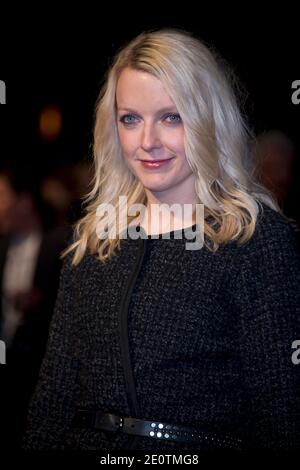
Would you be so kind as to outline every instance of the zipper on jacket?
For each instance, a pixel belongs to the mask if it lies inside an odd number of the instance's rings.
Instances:
[[[132,367],[131,362],[129,346],[128,323],[128,312],[131,295],[143,261],[146,249],[146,239],[138,238],[138,254],[132,272],[121,300],[120,317],[120,324],[121,354],[121,358],[123,365],[123,369],[125,377],[126,389],[129,405],[132,416],[138,418],[139,416],[139,405],[137,399]]]

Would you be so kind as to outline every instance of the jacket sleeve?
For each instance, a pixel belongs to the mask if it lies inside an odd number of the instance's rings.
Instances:
[[[250,413],[250,424],[248,443],[250,448],[288,449],[300,448],[300,365],[293,359],[295,351],[292,344],[300,340],[300,259],[293,230],[290,224],[275,212],[270,220],[266,217],[262,219],[257,232],[244,248],[238,248],[239,254],[235,260],[235,273],[232,286],[233,296],[237,315],[242,369]]]
[[[50,327],[47,347],[40,371],[38,382],[30,403],[27,421],[27,428],[22,443],[22,448],[36,450],[61,449],[65,447],[66,437],[74,412],[74,402],[76,398],[77,377],[79,362],[76,356],[76,340],[73,304],[74,300],[73,295],[74,286],[72,280],[72,272],[70,256],[68,255],[64,260],[61,271],[59,285],[53,316]]]

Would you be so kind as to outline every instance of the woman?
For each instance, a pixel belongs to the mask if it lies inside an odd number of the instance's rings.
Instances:
[[[119,52],[109,72],[97,106],[94,140],[95,172],[93,188],[86,198],[86,213],[76,226],[73,243],[66,252],[49,340],[37,387],[31,402],[24,449],[96,449],[104,451],[137,449],[149,452],[201,450],[208,448],[299,448],[299,367],[292,360],[292,344],[300,336],[300,264],[292,228],[269,192],[255,181],[255,170],[249,150],[248,134],[224,67],[199,40],[184,32],[166,29],[141,34]],[[187,249],[186,242],[199,233],[203,235],[200,246]],[[157,205],[167,207],[162,216],[156,211]],[[186,204],[190,210],[188,215],[182,210]],[[139,203],[140,213],[132,210]]]

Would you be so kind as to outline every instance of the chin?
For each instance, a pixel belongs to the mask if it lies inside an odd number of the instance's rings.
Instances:
[[[140,180],[145,189],[146,189],[153,192],[158,192],[168,190],[170,187],[170,185],[165,183],[164,184],[160,183],[151,183],[147,181]]]

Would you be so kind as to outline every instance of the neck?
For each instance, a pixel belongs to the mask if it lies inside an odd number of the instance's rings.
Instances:
[[[195,203],[184,206],[184,204],[174,203],[170,206],[165,203],[154,203],[152,202],[147,204],[147,207],[144,216],[141,221],[141,225],[148,235],[155,234],[164,233],[189,227],[196,223]]]

